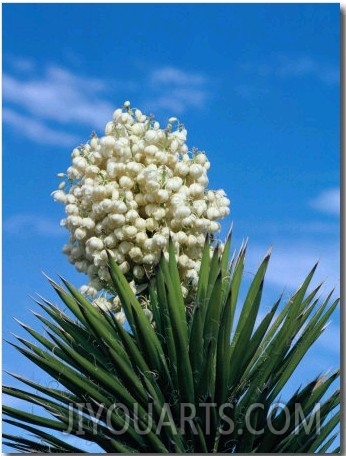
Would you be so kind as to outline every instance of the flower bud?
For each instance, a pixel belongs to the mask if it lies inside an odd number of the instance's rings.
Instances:
[[[86,244],[93,250],[102,250],[104,247],[103,243],[99,238],[95,237],[91,237],[87,242]]]
[[[189,173],[189,174],[195,178],[197,178],[201,176],[204,172],[204,170],[202,166],[197,164],[193,164],[190,166]]]
[[[157,229],[158,225],[157,221],[152,218],[148,218],[147,220],[146,218],[146,229],[149,231],[155,231]]]
[[[213,220],[214,220],[220,217],[219,210],[217,208],[212,206],[207,209],[207,215],[208,219]]]
[[[197,183],[192,183],[189,188],[189,192],[190,196],[195,197],[199,197],[203,195],[204,191],[204,189],[202,185]]]
[[[156,192],[156,202],[161,203],[163,203],[169,200],[169,193],[168,191],[164,189],[161,189]]]
[[[125,321],[126,321],[126,317],[124,313],[125,312],[117,312],[115,315],[115,317],[120,324],[123,325],[124,325]]]
[[[166,210],[163,208],[159,207],[153,211],[152,216],[156,221],[162,220],[165,216],[166,214]]]
[[[85,238],[86,234],[86,231],[82,228],[77,228],[74,234],[76,239],[79,241],[80,241]]]
[[[137,215],[137,217],[134,222],[134,226],[136,227],[138,231],[145,231],[146,229],[146,220],[138,216],[138,212]]]
[[[125,219],[124,215],[120,214],[110,214],[109,216],[109,220],[110,220],[113,227],[119,227],[124,225],[125,223]]]
[[[127,189],[129,189],[133,187],[134,185],[134,183],[132,179],[126,176],[123,176],[119,179],[119,183],[120,187]]]
[[[105,127],[105,134],[107,135],[109,135],[113,132],[114,128],[114,123],[115,122],[111,121],[107,123]],[[95,138],[93,138],[91,144],[92,147],[94,147],[96,146],[95,142],[98,140]],[[96,139],[96,141],[93,140]]]
[[[188,217],[191,213],[191,210],[186,206],[180,206],[176,208],[174,212],[174,217],[181,219]]]
[[[111,249],[115,248],[116,244],[117,246],[117,241],[113,234],[109,234],[104,240],[104,244],[106,248]]]
[[[133,274],[135,278],[139,279],[143,279],[145,276],[145,271],[143,267],[139,265],[135,265],[133,269]]]
[[[159,136],[157,132],[153,130],[148,130],[145,134],[145,140],[149,142],[155,143],[159,141]]]
[[[169,190],[173,191],[175,192],[179,190],[183,183],[183,180],[179,177],[175,176],[177,177],[169,178],[166,184],[166,189]]]
[[[115,145],[116,141],[114,137],[112,136],[105,136],[100,139],[100,145],[106,149],[113,149]]]
[[[150,310],[146,308],[147,309],[143,309],[143,313],[144,313],[146,317],[149,321],[151,323],[153,318],[153,314]]]
[[[131,239],[135,237],[137,233],[137,229],[133,226],[128,225],[123,227],[123,231],[126,238]]]
[[[107,312],[111,311],[113,307],[112,303],[105,298],[103,297],[98,297],[97,299],[93,300],[92,304],[96,307],[100,309],[105,312]]]
[[[53,191],[53,196],[55,201],[60,202],[64,204],[65,204],[67,200],[67,196],[63,190],[58,190],[54,192]]]
[[[128,262],[126,261],[125,261],[119,265],[120,270],[124,273],[122,274],[127,274],[130,270],[130,266]]]
[[[175,174],[177,174],[181,177],[185,177],[189,172],[189,167],[185,164],[181,162],[178,162],[175,166],[175,170],[174,168]]]
[[[161,249],[166,246],[167,242],[167,239],[161,235],[157,234],[156,233],[153,237],[153,243],[157,248]]]
[[[138,247],[133,247],[129,252],[129,254],[130,258],[136,262],[140,262],[143,258],[143,254],[140,248]]]
[[[118,249],[123,255],[125,255],[130,251],[133,246],[133,243],[126,241],[124,241],[119,244]]]

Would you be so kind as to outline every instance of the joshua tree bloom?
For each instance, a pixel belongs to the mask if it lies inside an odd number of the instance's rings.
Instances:
[[[177,118],[172,117],[165,128],[161,128],[159,123],[137,109],[132,109],[128,101],[113,113],[113,120],[107,123],[104,136],[99,138],[95,135],[85,144],[74,149],[71,156],[72,162],[66,173],[58,173],[59,177],[65,179],[53,193],[55,200],[65,205],[66,218],[62,220],[62,225],[70,231],[69,243],[64,246],[63,251],[77,270],[89,275],[89,285],[82,288],[85,293],[95,298],[99,290],[110,288],[111,281],[107,268],[107,248],[134,287],[149,279],[163,252],[167,252],[169,235],[173,239],[182,287],[196,283],[206,233],[213,235],[220,230],[220,224],[216,221],[228,216],[230,202],[222,190],[215,191],[207,188],[208,182],[207,171],[210,165],[205,153],[195,149],[190,152],[186,144],[187,131]]]
[[[39,414],[4,405],[5,423],[16,426],[18,435],[4,434],[4,444],[21,452],[78,453],[85,451],[85,446],[78,448],[67,441],[66,433],[93,443],[107,453],[308,453],[326,453],[335,439],[340,422],[339,409],[339,391],[327,392],[339,376],[339,371],[316,378],[282,402],[281,395],[287,393],[286,385],[305,354],[322,333],[340,300],[332,300],[332,292],[324,299],[317,297],[321,284],[311,291],[310,286],[317,264],[310,272],[298,290],[281,305],[281,297],[261,315],[262,292],[271,252],[267,253],[249,282],[248,291],[243,295],[246,243],[231,257],[232,229],[224,243],[215,244],[212,236],[220,229],[219,220],[228,215],[230,202],[223,190],[207,189],[209,162],[204,153],[186,147],[186,129],[173,117],[165,129],[138,110],[133,110],[127,100],[122,109],[117,109],[102,138],[92,137],[88,143],[72,151],[72,163],[53,196],[65,206],[66,218],[60,223],[70,231],[70,241],[62,249],[77,270],[89,275],[89,282],[79,291],[63,278],[64,287],[48,279],[64,304],[64,310],[42,298],[38,303],[52,320],[33,312],[45,328],[45,335],[20,322],[37,344],[20,337],[14,347],[48,375],[59,386],[52,388],[15,374],[10,375],[26,385],[24,390],[5,385],[2,391],[14,400],[23,400],[39,409]],[[330,453],[341,452],[339,446]]]

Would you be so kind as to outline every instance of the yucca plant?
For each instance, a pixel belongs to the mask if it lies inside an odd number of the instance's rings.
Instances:
[[[69,311],[64,311],[44,299],[39,304],[51,319],[35,314],[45,327],[46,337],[22,323],[24,328],[40,345],[18,337],[20,345],[13,344],[20,352],[59,383],[60,389],[43,386],[16,374],[10,374],[33,389],[32,393],[12,387],[4,387],[4,392],[14,398],[19,398],[41,407],[54,418],[4,406],[5,421],[21,430],[21,435],[5,435],[5,445],[22,452],[86,452],[85,447],[79,448],[65,442],[64,431],[95,443],[105,452],[116,453],[144,452],[157,453],[177,452],[286,453],[328,452],[336,439],[339,420],[339,391],[329,392],[339,373],[318,377],[294,393],[285,403],[278,406],[282,392],[306,352],[322,333],[338,302],[331,300],[332,293],[323,300],[317,297],[321,286],[308,290],[316,265],[296,292],[284,306],[278,300],[262,320],[258,322],[262,291],[270,253],[266,254],[251,282],[244,300],[240,299],[239,291],[243,280],[246,245],[229,261],[231,237],[229,235],[222,254],[216,248],[211,256],[211,241],[206,239],[194,304],[184,302],[172,241],[169,247],[169,259],[162,257],[148,288],[147,299],[153,317],[149,319],[116,262],[109,256],[109,269],[114,287],[120,298],[128,323],[124,327],[111,313],[97,309],[75,288],[63,278],[64,287],[48,279]]]

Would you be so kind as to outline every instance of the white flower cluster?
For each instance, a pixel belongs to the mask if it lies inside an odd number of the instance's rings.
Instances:
[[[228,215],[230,201],[222,190],[215,191],[207,189],[208,181],[207,174],[210,164],[204,152],[196,150],[190,152],[186,144],[186,130],[176,118],[170,118],[167,127],[162,129],[157,121],[136,109],[132,109],[129,102],[125,102],[124,107],[115,111],[111,122],[106,125],[105,136],[99,138],[94,134],[88,143],[72,150],[72,164],[65,174],[60,173],[58,177],[65,178],[54,193],[54,200],[64,203],[67,216],[61,222],[71,233],[70,241],[62,250],[78,271],[88,274],[90,283],[81,290],[88,295],[96,297],[98,291],[107,288],[111,282],[107,267],[107,256],[106,249],[110,251],[124,273],[134,286],[146,282],[160,258],[162,251],[166,252],[170,234],[174,243],[182,283],[185,293],[187,285],[197,283],[201,257],[206,234],[218,232],[221,227],[217,221]]]

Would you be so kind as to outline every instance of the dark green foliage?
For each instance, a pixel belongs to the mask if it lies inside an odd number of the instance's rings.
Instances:
[[[240,302],[239,293],[243,275],[246,246],[228,263],[230,235],[222,255],[216,251],[210,256],[210,243],[207,238],[200,273],[200,279],[194,306],[185,307],[172,245],[168,262],[162,257],[148,294],[154,321],[150,323],[117,264],[109,257],[111,277],[122,302],[130,329],[126,330],[111,314],[99,311],[71,285],[63,280],[66,290],[51,280],[52,285],[73,316],[44,300],[40,305],[51,319],[35,314],[46,327],[46,336],[22,324],[39,345],[18,337],[20,345],[14,345],[19,351],[58,382],[62,389],[44,387],[20,376],[12,374],[16,379],[33,389],[33,394],[5,385],[3,393],[41,407],[51,414],[51,418],[3,406],[4,421],[22,430],[21,436],[5,435],[5,445],[22,452],[86,452],[65,442],[63,431],[72,423],[71,434],[78,435],[82,429],[84,439],[97,444],[106,452],[179,452],[288,453],[327,452],[333,444],[339,419],[339,392],[329,393],[329,388],[338,377],[338,372],[318,378],[296,392],[286,403],[285,409],[273,407],[303,356],[321,334],[338,301],[330,302],[331,294],[322,302],[316,298],[319,287],[311,292],[307,291],[314,273],[314,267],[299,289],[278,313],[279,299],[256,327],[270,252],[266,255],[250,285],[244,302]],[[185,417],[191,415],[191,419],[181,423],[182,406],[185,402]],[[170,425],[162,425],[163,418],[168,418],[168,409],[172,415]],[[114,408],[114,403],[123,404],[129,411]],[[122,430],[128,422],[127,431],[115,436],[114,430]],[[61,432],[60,438],[51,436],[50,430]],[[98,413],[97,424],[91,417]],[[273,429],[282,430],[278,435]]]

